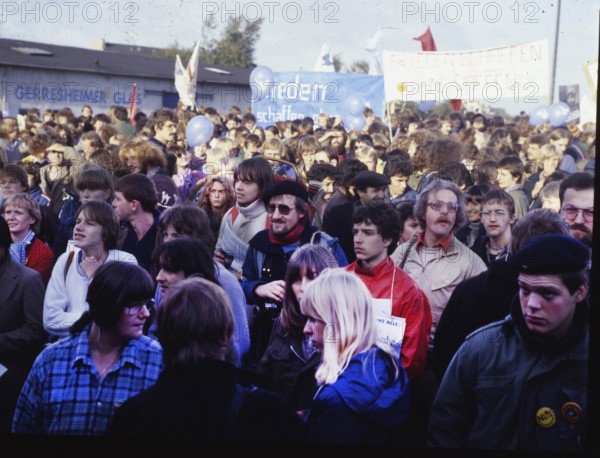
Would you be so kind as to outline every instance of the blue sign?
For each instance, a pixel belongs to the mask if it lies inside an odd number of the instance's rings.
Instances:
[[[383,76],[374,76],[350,73],[292,72],[274,72],[275,83],[269,83],[265,94],[258,94],[252,101],[252,112],[256,117],[258,125],[265,127],[279,121],[299,119],[306,117],[312,117],[316,123],[319,114],[324,113],[330,116],[347,116],[344,100],[351,95],[361,95],[365,101],[365,105],[371,108],[376,116],[383,117],[384,111],[384,83]]]

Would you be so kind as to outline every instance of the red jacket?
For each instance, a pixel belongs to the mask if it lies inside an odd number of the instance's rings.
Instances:
[[[393,263],[392,259],[388,256],[381,263],[371,270],[367,270],[359,266],[356,261],[346,267],[345,270],[354,273],[365,283],[373,298],[382,299],[391,298],[392,281],[394,285],[392,307],[392,315],[405,318],[406,326],[401,349],[401,362],[411,380],[421,375],[425,368],[429,337],[432,321],[431,309],[427,298],[415,282],[406,273]]]
[[[26,266],[40,273],[45,286],[47,286],[52,271],[54,260],[54,256],[52,251],[48,245],[36,237],[35,237],[32,243],[27,246],[26,257]]]

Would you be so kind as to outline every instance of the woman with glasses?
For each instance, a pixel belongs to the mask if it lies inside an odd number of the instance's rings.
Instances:
[[[136,258],[129,253],[116,249],[119,230],[119,221],[113,208],[106,201],[92,200],[81,205],[76,214],[73,236],[73,248],[69,249],[59,257],[53,269],[44,300],[44,306],[43,317],[44,327],[51,337],[67,337],[70,326],[77,321],[88,308],[86,297],[88,286],[99,268],[105,263],[112,261],[121,261],[137,264]]]
[[[106,432],[115,411],[128,399],[154,384],[163,368],[161,347],[153,340],[143,335],[143,328],[152,308],[153,282],[149,275],[143,268],[130,263],[114,261],[104,264],[97,270],[86,294],[86,299],[89,307],[70,329],[70,336],[44,349],[35,362],[21,392],[13,420],[12,432],[25,434],[102,435]]]
[[[159,340],[162,347],[165,369],[155,385],[126,402],[117,412],[109,430],[110,435],[141,440],[172,439],[178,443],[182,439],[193,441],[196,445],[217,441],[228,444],[240,441],[248,446],[259,443],[300,444],[305,437],[302,421],[279,395],[240,382],[240,374],[235,367],[227,362],[227,355],[231,353],[234,319],[230,302],[224,290],[213,282],[202,278],[188,278],[175,285],[166,297],[163,306],[157,311]]]

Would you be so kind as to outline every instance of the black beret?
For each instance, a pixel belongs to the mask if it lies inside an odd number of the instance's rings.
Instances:
[[[529,242],[519,251],[510,257],[508,261],[513,269],[519,272],[534,275],[551,275],[581,271],[588,265],[589,255],[589,249],[582,243],[570,236],[555,234],[550,234],[534,238]]]
[[[270,199],[275,196],[278,196],[286,194],[295,196],[300,198],[308,203],[309,199],[308,193],[305,187],[301,184],[295,181],[285,179],[276,183],[266,190],[262,197],[262,201],[263,201],[265,205],[269,205]]]
[[[378,187],[390,184],[390,179],[388,176],[375,172],[366,170],[358,173],[354,178],[351,183],[353,185],[357,187],[363,187],[367,186],[372,187]]]

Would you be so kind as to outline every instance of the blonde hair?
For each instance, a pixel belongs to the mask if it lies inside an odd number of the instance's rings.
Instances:
[[[327,268],[314,280],[307,287],[303,293],[300,305],[302,313],[308,317],[325,323],[323,334],[323,358],[322,363],[316,371],[315,377],[319,385],[334,383],[342,372],[346,369],[354,356],[378,346],[388,353],[396,366],[396,378],[399,374],[399,359],[395,356],[391,347],[382,344],[377,341],[377,330],[371,295],[362,281],[357,277],[341,268],[332,269]]]
[[[17,193],[6,198],[4,202],[4,207],[5,211],[9,206],[19,208],[28,211],[30,217],[34,218],[34,222],[30,225],[30,229],[36,234],[39,234],[41,222],[41,212],[39,204],[29,193]]]
[[[563,154],[559,152],[556,146],[550,143],[547,143],[540,147],[539,151],[537,154],[537,162],[539,167],[543,167],[543,162],[548,159],[556,158],[560,161],[562,160]]]

